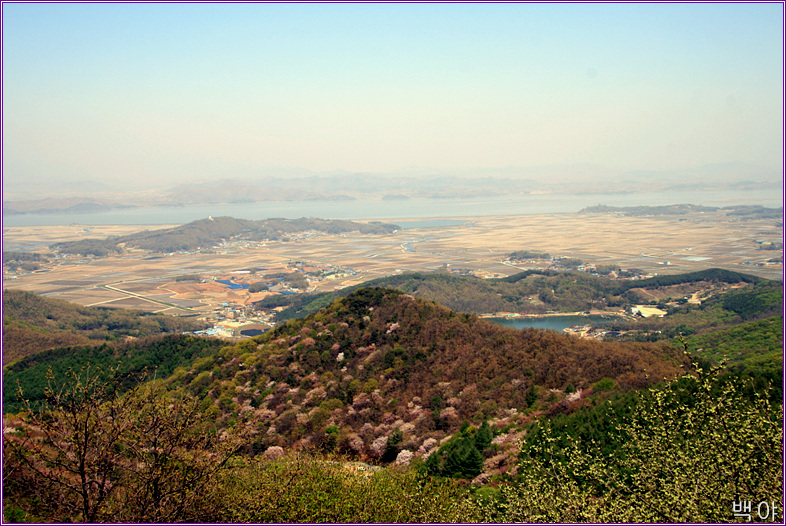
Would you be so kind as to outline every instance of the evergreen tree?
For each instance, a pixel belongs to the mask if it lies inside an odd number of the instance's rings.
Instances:
[[[484,421],[480,428],[476,432],[474,438],[474,444],[476,449],[481,452],[485,451],[486,448],[490,447],[492,438],[493,438],[491,429],[487,421]]]

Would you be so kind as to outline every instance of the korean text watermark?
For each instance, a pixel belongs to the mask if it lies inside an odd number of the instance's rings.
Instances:
[[[758,503],[755,509],[758,521],[768,521],[775,522],[777,519],[777,507],[775,502],[762,501]],[[745,518],[749,523],[752,519],[754,509],[752,501],[733,501],[733,506],[732,506],[734,517]]]

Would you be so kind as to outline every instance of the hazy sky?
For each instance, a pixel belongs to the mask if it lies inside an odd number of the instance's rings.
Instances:
[[[595,163],[614,169],[663,169],[737,161],[780,169],[783,156],[783,5],[777,4],[548,4],[443,5],[119,4],[3,4],[3,177],[9,181],[47,177],[162,181],[252,174],[254,170],[272,167],[300,167],[312,170],[391,171],[412,167],[443,169]]]

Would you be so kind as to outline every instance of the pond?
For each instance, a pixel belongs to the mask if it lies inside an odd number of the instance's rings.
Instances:
[[[501,325],[519,329],[528,327],[551,330],[557,332],[563,332],[563,329],[575,325],[593,325],[610,320],[599,315],[557,315],[537,318],[533,317],[511,317],[485,318],[492,322]]]

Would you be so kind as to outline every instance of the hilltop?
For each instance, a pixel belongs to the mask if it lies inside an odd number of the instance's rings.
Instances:
[[[534,329],[521,331],[498,326],[472,315],[456,313],[448,308],[389,289],[362,288],[303,319],[291,321],[259,337],[226,348],[166,380],[171,388],[186,390],[210,403],[209,411],[220,422],[230,422],[235,414],[254,412],[263,420],[254,448],[260,451],[272,446],[306,448],[334,438],[337,450],[366,459],[379,459],[383,452],[380,445],[395,428],[402,434],[401,448],[418,451],[456,432],[464,421],[479,425],[486,419],[498,427],[521,422],[524,414],[535,410],[562,411],[584,400],[600,380],[623,389],[640,388],[676,375],[685,364],[681,351],[663,344],[602,343]],[[326,428],[333,426],[336,437],[326,437]],[[565,390],[579,393],[566,402]]]

